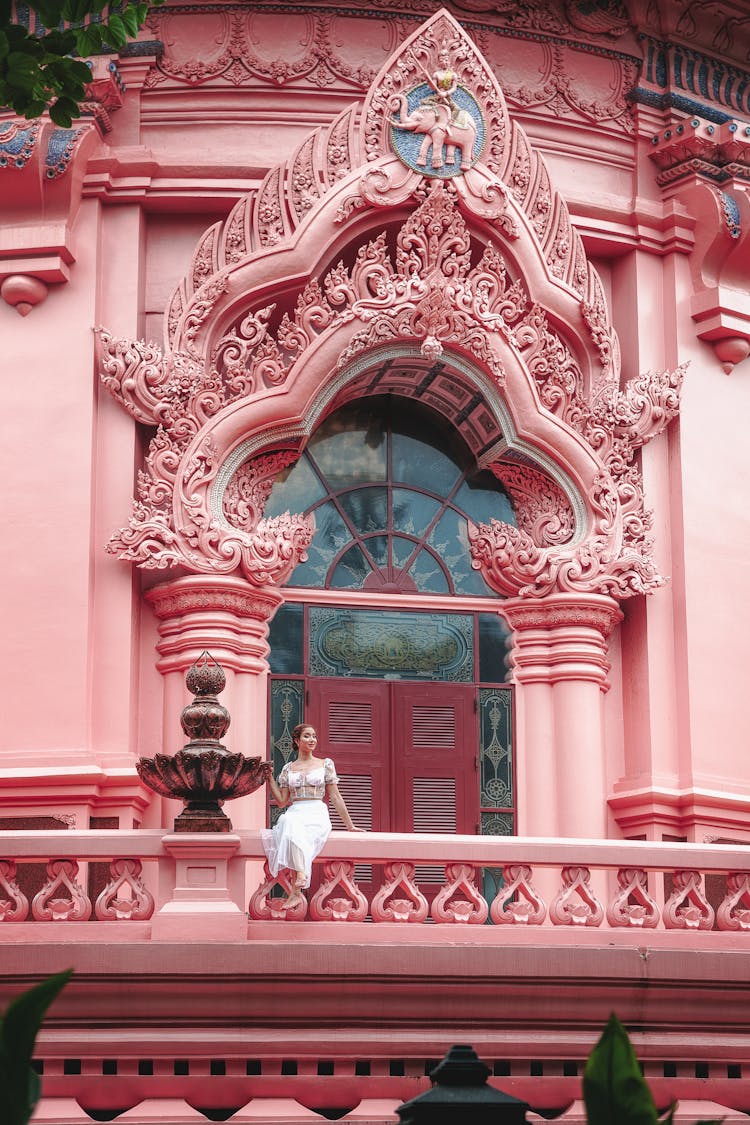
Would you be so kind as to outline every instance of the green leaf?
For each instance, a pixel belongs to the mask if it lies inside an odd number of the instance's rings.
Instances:
[[[12,51],[7,58],[6,79],[9,85],[25,93],[30,94],[39,78],[39,71],[38,64],[28,55],[18,51]]]
[[[637,1058],[625,1030],[615,1016],[611,1015],[603,1033],[587,1060],[583,1078],[583,1091],[589,1125],[657,1125],[658,1116],[651,1092],[641,1073]]]
[[[33,1103],[33,1099],[38,1096],[39,1085],[30,1077],[30,1064],[37,1034],[47,1009],[70,978],[72,970],[68,970],[46,979],[11,1002],[0,1024],[0,1087],[3,1097],[3,1125],[26,1125]]]
[[[138,13],[132,5],[123,9],[121,15],[127,34],[131,37],[137,36],[140,24],[138,18]]]
[[[27,119],[33,119],[38,117],[47,109],[47,101],[40,99],[30,101],[25,110],[24,115]]]
[[[0,1026],[0,1038],[10,1059],[28,1063],[32,1057],[36,1036],[46,1011],[71,977],[73,970],[69,969],[49,977],[16,998],[10,1003]]]
[[[64,128],[69,128],[72,124],[73,119],[79,117],[81,112],[77,102],[69,97],[62,96],[50,105],[49,112],[50,119],[57,125]]]
[[[49,112],[50,119],[58,126],[64,128],[69,128],[72,124],[72,119],[70,115],[59,107],[59,102],[50,103]]]
[[[121,16],[116,13],[112,13],[104,30],[104,35],[105,41],[115,48],[119,48],[125,45],[128,40],[128,32]]]
[[[0,31],[0,59],[5,58],[8,54],[10,49],[8,37],[4,32]]]
[[[91,69],[86,64],[75,59],[69,59],[69,73],[71,77],[84,86],[88,85],[92,81],[93,77]]]
[[[39,1101],[41,1096],[41,1081],[39,1076],[33,1068],[29,1066],[28,1075],[28,1101],[29,1113],[31,1114]]]
[[[76,48],[78,53],[81,57],[87,57],[99,51],[103,45],[103,33],[101,25],[93,24],[89,26],[75,31]]]

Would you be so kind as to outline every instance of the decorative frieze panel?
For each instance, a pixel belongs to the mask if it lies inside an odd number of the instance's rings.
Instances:
[[[379,3],[376,13],[364,0],[356,0],[344,8],[332,6],[327,10],[300,10],[299,5],[229,5],[220,10],[203,3],[187,8],[171,4],[151,13],[148,27],[165,48],[147,79],[147,89],[168,86],[329,90],[365,93],[390,54],[412,30],[416,21],[429,17],[440,5],[429,0],[419,0],[404,13],[403,4]],[[629,32],[629,19],[622,4],[593,5],[576,0],[531,4],[472,2],[454,4],[461,21],[503,83],[510,106],[599,125],[613,123],[620,129],[632,131],[626,94],[633,87],[639,60],[632,40],[621,50],[618,41]],[[522,78],[514,72],[514,60],[520,50],[524,62],[530,60]],[[582,83],[581,48],[586,50],[586,81]],[[537,76],[534,83],[527,81],[529,72]],[[286,6],[283,19],[274,16]]]

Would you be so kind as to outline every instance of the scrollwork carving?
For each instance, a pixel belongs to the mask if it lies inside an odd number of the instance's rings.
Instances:
[[[0,860],[0,923],[24,921],[28,915],[29,907],[28,900],[21,890],[15,880],[17,868],[16,863],[11,860]]]
[[[281,869],[277,877],[272,876],[267,862],[264,863],[264,880],[249,899],[248,914],[252,920],[299,921],[305,918],[308,908],[307,900],[304,895],[296,895],[292,905],[287,906],[287,900],[293,896],[292,878]],[[274,896],[272,892],[277,888],[283,889],[284,897]]]
[[[648,876],[646,870],[635,868],[621,868],[617,873],[618,891],[607,909],[607,920],[612,927],[630,927],[655,928],[658,924],[660,916],[658,906],[648,893]]]
[[[532,867],[524,864],[510,864],[503,867],[503,886],[491,904],[490,915],[495,925],[542,925],[546,915],[546,905],[533,886],[532,879]]]
[[[561,870],[563,886],[550,905],[550,919],[556,925],[567,925],[591,927],[599,927],[605,915],[601,904],[590,887],[590,869],[580,866],[566,866]]]
[[[603,465],[588,497],[594,520],[590,535],[584,541],[566,546],[538,544],[527,529],[528,524],[522,517],[517,528],[492,519],[489,525],[469,526],[468,533],[474,568],[481,570],[487,582],[503,594],[539,597],[555,592],[602,593],[618,599],[650,592],[664,583],[655,566],[650,538],[651,514],[645,509],[641,476],[633,461],[636,450],[663,430],[678,411],[684,366],[671,371],[641,375],[628,382],[622,390],[602,386],[590,406],[575,392],[572,398],[577,404],[576,425]]]
[[[481,925],[487,920],[489,909],[488,905],[476,886],[476,870],[471,864],[446,864],[445,885],[438,893],[433,901],[430,913],[435,922],[440,923]]]
[[[373,922],[391,922],[405,924],[423,922],[429,913],[428,902],[417,886],[414,880],[415,870],[414,864],[406,862],[384,864],[384,882],[373,897],[371,905],[371,914]]]
[[[77,881],[78,865],[76,861],[67,859],[52,859],[47,865],[47,882],[32,900],[32,915],[38,921],[86,921],[91,915],[92,905],[88,897]]]
[[[746,872],[730,872],[727,876],[727,893],[716,911],[716,923],[719,930],[728,931],[750,931],[750,875]]]
[[[142,865],[139,859],[117,859],[110,864],[110,881],[97,898],[94,910],[98,920],[136,921],[150,918],[154,910],[154,899],[141,880]]]
[[[620,598],[651,591],[662,583],[654,562],[635,450],[662,430],[678,408],[682,371],[640,376],[619,389],[620,356],[602,284],[539,155],[508,115],[501,89],[477,47],[449,14],[441,10],[414,32],[383,67],[365,101],[303,139],[291,160],[270,169],[258,191],[242,199],[224,223],[211,227],[199,242],[187,278],[178,288],[166,314],[170,352],[144,342],[119,341],[102,329],[99,335],[102,380],[137,421],[155,428],[138,486],[129,525],[114,535],[108,549],[142,566],[224,574],[239,569],[256,586],[284,580],[309,544],[313,526],[298,515],[263,521],[266,494],[236,474],[226,491],[221,456],[210,442],[213,423],[227,407],[285,386],[303,371],[305,358],[340,331],[339,373],[365,352],[390,342],[417,347],[429,365],[439,364],[449,350],[478,364],[499,389],[507,384],[510,358],[532,378],[540,410],[587,443],[594,456],[586,475],[588,494],[572,502],[543,474],[503,468],[518,514],[518,528],[494,522],[468,529],[474,565],[500,593],[536,598],[555,592],[601,593]],[[276,310],[267,293],[240,288],[252,255],[288,253],[300,225],[319,209],[321,222],[357,224],[358,253],[326,270],[318,262],[302,280],[294,308]],[[427,177],[395,156],[392,131],[429,98],[456,114],[473,112],[455,101],[462,90],[472,102],[477,142],[471,160],[456,162],[451,178]],[[399,230],[363,241],[361,208],[397,205],[410,211]],[[228,11],[223,27],[231,57],[208,64],[212,77],[255,62],[239,51],[244,15]],[[545,288],[526,284],[521,271],[525,244],[545,274]],[[482,245],[472,237],[465,215],[481,219]],[[502,246],[519,238],[521,249],[507,265]],[[319,58],[312,68],[294,74],[320,77],[328,64]],[[331,32],[327,15],[314,18],[324,40]],[[278,71],[274,80],[286,83],[292,71]],[[326,194],[337,191],[337,217]],[[207,73],[195,71],[186,80],[202,81]]]
[[[494,474],[507,490],[510,495],[519,528],[529,535],[535,544],[543,547],[563,544],[571,538],[575,530],[575,518],[570,503],[560,487],[550,478],[541,472],[528,466],[513,465],[503,462],[498,462],[490,466]]]
[[[232,526],[250,533],[257,527],[276,475],[296,459],[296,452],[289,450],[285,450],[262,456],[241,465],[229,482],[223,496],[223,511],[226,518]]]
[[[368,901],[354,881],[354,872],[355,866],[353,862],[339,860],[323,863],[323,882],[310,901],[310,918],[315,921],[329,921],[348,922],[361,921],[366,918],[368,910]]]
[[[674,872],[673,879],[674,888],[664,907],[663,915],[665,927],[669,929],[693,929],[710,930],[714,928],[715,912],[705,896],[702,877],[698,871],[690,870],[679,870]]]

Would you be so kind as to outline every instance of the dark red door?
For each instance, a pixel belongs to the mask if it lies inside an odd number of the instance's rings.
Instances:
[[[387,684],[378,681],[326,679],[312,679],[307,682],[310,689],[305,719],[315,726],[319,737],[318,756],[333,758],[340,780],[339,787],[354,822],[367,830],[390,831],[389,800],[389,712]],[[344,828],[335,810],[331,809],[333,828]]]
[[[475,709],[475,689],[470,685],[400,683],[392,686],[392,754],[391,773],[394,830],[405,832],[434,832],[475,833],[478,816],[478,788],[475,766],[478,751]]]
[[[478,782],[475,767],[478,749],[474,686],[386,681],[310,679],[306,717],[316,728],[320,737],[319,755],[334,759],[340,780],[339,787],[356,824],[375,831],[476,833],[479,816]],[[429,899],[443,880],[443,867],[419,866],[416,879]],[[357,868],[357,880],[366,894],[374,889],[373,873],[363,865]],[[343,827],[334,809],[330,810],[334,829]]]

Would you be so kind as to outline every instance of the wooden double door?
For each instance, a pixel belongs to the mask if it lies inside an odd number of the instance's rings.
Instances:
[[[471,834],[479,832],[478,737],[475,686],[466,684],[310,678],[305,718],[316,727],[319,737],[319,755],[333,758],[340,778],[340,788],[355,823],[369,830],[388,832],[443,832]],[[334,810],[330,810],[334,827],[342,827]]]

